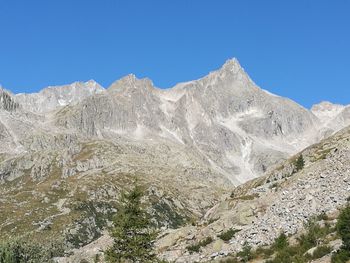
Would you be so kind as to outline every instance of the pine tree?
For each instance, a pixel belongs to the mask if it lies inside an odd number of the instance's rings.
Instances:
[[[143,193],[140,187],[136,186],[131,192],[122,196],[122,205],[114,221],[114,227],[111,234],[114,240],[114,244],[110,249],[106,251],[106,257],[108,262],[152,262],[156,262],[156,257],[153,251],[153,243],[156,237],[156,232],[150,228],[151,224],[149,215],[144,210],[141,205],[141,200]]]
[[[331,262],[334,263],[342,263],[349,262],[350,258],[350,204],[348,203],[347,205],[342,211],[339,216],[338,221],[336,226],[338,234],[341,238],[343,242],[342,246],[337,252],[332,255],[332,259]]]
[[[342,211],[340,215],[339,216],[337,224],[337,229],[338,233],[342,239],[344,249],[350,251],[350,204],[348,204]]]

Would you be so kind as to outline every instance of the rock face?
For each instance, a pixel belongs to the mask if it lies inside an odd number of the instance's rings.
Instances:
[[[228,60],[220,69],[199,80],[179,84],[168,90],[162,90],[155,88],[149,79],[137,79],[133,74],[115,82],[105,91],[96,82],[77,83],[67,86],[46,89],[36,94],[18,94],[15,98],[24,110],[40,115],[45,120],[37,125],[44,124],[46,130],[74,133],[82,135],[86,139],[101,138],[111,140],[118,140],[123,137],[139,140],[166,139],[193,148],[206,160],[207,164],[221,174],[228,180],[237,185],[260,175],[267,170],[270,166],[339,129],[347,125],[349,115],[345,113],[325,121],[299,105],[287,99],[273,95],[257,87],[240,66],[236,59]]]
[[[168,90],[157,89],[149,79],[138,79],[133,75],[129,75],[117,81],[105,90],[94,81],[78,82],[65,86],[47,88],[38,93],[30,94],[2,95],[2,107],[9,110],[20,109],[7,123],[6,133],[11,135],[13,143],[20,147],[22,139],[27,141],[32,134],[23,134],[28,126],[35,128],[33,134],[41,133],[78,134],[86,140],[99,139],[118,141],[123,137],[140,141],[149,139],[158,140],[164,139],[187,146],[198,152],[208,165],[232,183],[238,185],[263,173],[272,165],[345,126],[350,123],[349,107],[324,103],[314,106],[311,112],[292,101],[269,93],[257,87],[235,59],[227,61],[221,68],[198,80],[179,84]],[[14,117],[19,124],[12,124]]]
[[[98,238],[116,210],[116,203],[122,190],[129,190],[136,178],[144,185],[147,195],[144,200],[150,205],[150,212],[157,220],[160,226],[174,228],[204,215],[208,209],[218,202],[223,192],[269,171],[278,163],[310,145],[346,126],[350,120],[350,107],[327,104],[316,106],[310,111],[290,100],[269,93],[261,89],[249,78],[236,59],[227,61],[221,68],[198,80],[181,83],[170,89],[162,90],[155,87],[149,79],[138,79],[133,75],[129,75],[113,83],[109,88],[105,89],[93,81],[79,82],[64,86],[46,88],[38,93],[14,95],[0,88],[0,210],[0,234],[5,238],[12,233],[20,234],[30,232],[41,235],[42,231],[50,231],[45,237],[52,238],[64,235],[74,247],[81,246]],[[243,222],[250,222],[256,203],[250,208],[242,206],[240,211],[244,216],[237,219]]]

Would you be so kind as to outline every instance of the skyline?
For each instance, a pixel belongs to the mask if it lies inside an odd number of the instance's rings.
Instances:
[[[262,3],[252,0],[244,1],[178,1],[174,3],[165,3],[159,0],[146,3],[142,1],[119,1],[107,0],[102,3],[95,1],[46,1],[40,0],[33,2],[16,0],[0,3],[0,36],[3,40],[0,44],[0,84],[5,88],[15,93],[28,92],[36,92],[48,86],[64,85],[77,81],[86,81],[93,79],[106,88],[116,80],[130,73],[134,74],[139,78],[147,77],[153,81],[155,86],[161,88],[169,88],[178,83],[197,79],[220,67],[228,59],[235,57],[255,83],[260,87],[280,96],[287,97],[308,108],[322,101],[350,105],[349,86],[350,56],[350,38],[348,32],[350,3],[344,0],[331,1],[296,1],[284,3],[274,0]]]

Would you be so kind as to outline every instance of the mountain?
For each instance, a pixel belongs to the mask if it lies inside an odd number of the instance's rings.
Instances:
[[[230,59],[220,68],[197,80],[179,84],[170,89],[157,89],[149,79],[140,79],[131,74],[115,82],[106,90],[94,81],[78,82],[66,86],[49,87],[35,94],[14,94],[4,89],[0,90],[0,201],[0,235],[5,239],[12,235],[29,235],[42,241],[61,238],[72,247],[81,247],[100,237],[116,211],[121,193],[128,190],[138,181],[145,189],[146,195],[145,200],[156,224],[164,228],[177,228],[189,222],[198,220],[222,199],[223,194],[248,181],[271,172],[282,162],[305,148],[349,125],[349,106],[338,106],[324,103],[309,110],[288,99],[270,93],[257,86],[249,77],[236,59]]]

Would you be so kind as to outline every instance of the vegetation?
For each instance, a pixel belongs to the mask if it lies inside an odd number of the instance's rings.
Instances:
[[[234,197],[234,195],[232,192],[231,197],[232,198],[235,200],[245,200],[243,201],[253,200],[258,197],[259,197],[259,195],[255,193],[256,194],[246,195],[245,195]]]
[[[232,239],[236,233],[240,231],[241,230],[234,229],[232,228],[226,231],[221,234],[217,236],[224,241],[228,241]]]
[[[349,263],[350,261],[350,198],[348,198],[348,204],[341,212],[335,227],[331,227],[327,221],[329,221],[327,214],[323,213],[316,217],[310,220],[306,227],[306,231],[297,238],[297,242],[292,245],[289,244],[287,236],[282,232],[275,240],[274,244],[268,247],[258,247],[256,250],[252,251],[248,244],[245,244],[241,252],[240,252],[235,255],[231,255],[227,258],[220,261],[222,263],[228,263],[249,262],[254,259],[266,259],[265,263],[289,263],[293,262],[298,263],[306,263],[323,257],[332,253],[332,248],[329,244],[329,241],[339,237],[343,240],[343,245],[337,252],[332,254],[332,263]],[[323,221],[321,226],[319,221]],[[336,231],[337,235],[334,235]]]
[[[279,251],[286,248],[289,245],[287,236],[283,233],[281,233],[276,239],[274,244],[273,247],[275,250]]]
[[[254,259],[266,259],[265,263],[289,263],[293,262],[298,263],[306,263],[312,260],[320,258],[331,253],[331,247],[327,246],[324,242],[329,234],[335,232],[335,228],[330,227],[330,225],[326,223],[322,228],[317,221],[322,218],[326,220],[327,216],[323,214],[312,220],[306,225],[306,232],[297,239],[297,243],[293,244],[294,245],[289,244],[287,235],[283,232],[277,237],[272,245],[268,247],[259,247],[253,251],[250,246],[246,243],[241,251],[235,255],[221,261],[222,263],[226,263],[249,262]],[[343,223],[345,224],[338,223],[339,230],[341,231],[349,225],[350,223]],[[347,258],[347,255],[343,249],[337,258]],[[308,252],[311,248],[315,248],[313,253],[309,254]],[[333,263],[343,263],[347,261],[341,261],[333,261]],[[342,216],[342,218],[347,218],[346,216]],[[344,222],[349,222],[345,220]]]
[[[251,250],[251,246],[248,245],[248,243],[245,243],[243,246],[242,251],[237,254],[240,258],[242,263],[243,262],[249,262],[249,260],[253,259],[252,251]]]
[[[331,247],[327,246],[328,245],[323,245],[318,247],[317,247],[313,253],[312,254],[312,259],[316,259],[321,258],[326,255],[328,255],[332,251]]]
[[[53,262],[52,259],[53,257],[62,256],[64,252],[63,246],[58,243],[54,243],[44,246],[40,244],[29,241],[25,241],[21,239],[11,240],[0,244],[0,263],[32,263]]]
[[[191,253],[196,252],[198,253],[200,251],[201,247],[204,247],[208,245],[213,242],[213,241],[212,237],[207,237],[207,238],[193,245],[187,246],[187,250]]]
[[[294,163],[294,167],[295,165],[293,173],[296,173],[302,170],[303,169],[305,164],[304,159],[302,154],[300,155],[299,156]]]
[[[141,205],[141,200],[143,193],[140,187],[136,186],[129,194],[122,194],[121,205],[114,221],[114,227],[110,234],[114,238],[114,243],[112,247],[106,251],[106,257],[108,262],[157,262],[156,256],[153,250],[153,244],[156,237],[156,232],[150,227],[151,223],[149,215],[144,210]]]
[[[336,228],[338,234],[341,238],[343,242],[343,244],[339,251],[332,256],[332,263],[344,263],[349,261],[350,259],[350,204],[348,204],[342,211],[340,215],[339,216]]]

